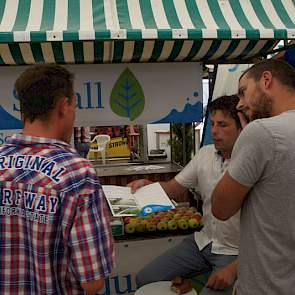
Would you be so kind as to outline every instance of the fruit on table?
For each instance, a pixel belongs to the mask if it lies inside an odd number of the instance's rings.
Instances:
[[[163,221],[161,221],[157,223],[157,229],[161,231],[167,230],[167,222]]]
[[[190,217],[193,218],[197,220],[199,223],[201,221],[202,217],[202,215],[198,212],[197,212]]]
[[[125,232],[130,234],[135,232],[136,226],[135,224],[129,223],[127,224],[125,224],[124,228]]]
[[[124,220],[124,224],[128,224],[133,218],[134,220],[134,217],[129,216],[125,216],[127,217],[124,217],[123,222]]]
[[[172,219],[173,220],[169,220],[167,224],[169,230],[176,230],[178,226],[177,225],[177,221]]]
[[[190,218],[188,221],[188,224],[190,228],[197,228],[199,225],[199,221],[198,220],[194,218]]]
[[[142,222],[137,222],[135,229],[137,232],[144,232],[145,230],[145,224]]]
[[[194,229],[203,226],[202,216],[195,208],[189,207],[191,208],[177,208],[166,211],[156,212],[142,217],[136,216],[132,216],[124,217],[125,231],[127,233],[136,233],[134,232],[142,233],[146,231],[151,232],[160,231],[160,232],[168,230],[170,231],[181,230],[185,230],[189,228]]]
[[[175,213],[173,217],[173,219],[177,219],[176,220],[181,218],[182,214],[178,213]]]
[[[188,228],[188,221],[182,218],[178,220],[178,226],[179,228],[184,230]]]
[[[190,216],[186,215],[182,215],[181,218],[182,219],[186,220],[187,222],[190,218]]]
[[[146,230],[150,232],[156,231],[157,230],[157,226],[156,223],[151,223],[151,222],[146,225]]]

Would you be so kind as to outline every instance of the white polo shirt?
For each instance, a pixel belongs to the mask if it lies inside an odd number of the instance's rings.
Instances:
[[[228,166],[229,160],[223,160],[216,150],[214,145],[208,145],[201,148],[191,161],[187,164],[181,172],[175,176],[176,181],[183,186],[187,188],[196,188],[200,193],[203,203],[203,216],[204,228],[199,232],[195,232],[195,239],[200,251],[212,241],[212,253],[216,254],[233,255],[238,255],[239,241],[240,217],[240,211],[227,221],[220,221],[214,217],[211,211],[211,195],[216,185]]]

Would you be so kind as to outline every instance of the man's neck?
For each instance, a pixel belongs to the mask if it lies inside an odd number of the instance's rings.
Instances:
[[[272,115],[275,116],[287,111],[294,110],[295,110],[295,97],[291,100],[289,99],[284,102],[285,103],[279,104],[281,103],[274,104],[273,108],[273,112]]]
[[[48,124],[43,123],[45,122],[37,121],[32,122],[34,123],[29,122],[25,122],[22,134],[25,135],[37,137],[41,137],[53,139],[58,139],[58,137],[56,133],[54,132],[54,128],[48,126]]]
[[[219,152],[223,160],[226,160],[231,158],[231,152]]]
[[[291,110],[295,110],[295,97],[294,92],[289,90],[289,89],[284,88],[280,87],[282,88],[276,88],[273,95],[272,96],[272,116],[276,116],[284,112]]]

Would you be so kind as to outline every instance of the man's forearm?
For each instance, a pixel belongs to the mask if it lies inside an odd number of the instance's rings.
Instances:
[[[173,178],[172,180],[163,182],[162,180],[160,183],[161,185],[164,190],[170,198],[177,197],[175,198],[182,196],[183,194],[187,194],[188,189],[182,186]]]
[[[237,258],[236,260],[235,260],[227,265],[227,266],[231,272],[232,272],[235,277],[237,277],[237,272],[239,264],[239,262]]]

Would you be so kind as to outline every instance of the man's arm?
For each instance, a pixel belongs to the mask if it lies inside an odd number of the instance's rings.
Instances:
[[[187,193],[188,189],[177,182],[175,178],[174,178],[170,180],[165,182],[160,182],[161,185],[169,197],[178,197],[182,196],[182,195]]]
[[[237,213],[240,208],[250,189],[250,188],[241,184],[232,178],[228,172],[226,172],[221,179],[215,188],[213,192],[211,200],[212,206],[212,212],[214,216],[218,219],[223,220],[227,220],[236,213]]]
[[[169,180],[170,181],[160,182],[160,183],[162,187],[169,197],[175,197],[180,196],[185,193],[186,193],[188,189],[183,186],[176,181],[174,177],[173,179]],[[140,188],[146,185],[153,183],[152,181],[145,179],[141,179],[130,182],[126,185],[131,188],[131,192],[133,193]]]
[[[223,290],[227,288],[233,284],[237,276],[237,269],[239,264],[238,260],[235,260],[217,271],[212,273],[210,276],[206,285],[209,288],[216,290]]]
[[[97,292],[103,288],[104,284],[104,279],[102,278],[103,279],[93,280],[95,281],[83,282],[81,283],[81,287],[86,291],[87,295],[93,295],[97,293]]]

